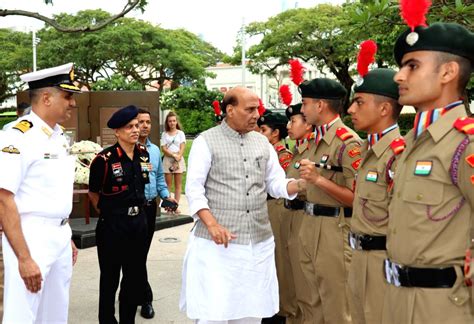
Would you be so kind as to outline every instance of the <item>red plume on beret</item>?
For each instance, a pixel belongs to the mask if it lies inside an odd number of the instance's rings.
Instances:
[[[292,95],[290,90],[289,85],[283,85],[279,87],[280,98],[282,103],[287,106],[290,106],[292,101]]]
[[[214,109],[214,112],[216,116],[221,116],[222,113],[221,110],[219,101],[215,100],[212,104]]]
[[[369,65],[375,61],[375,55],[377,52],[377,44],[372,40],[367,40],[360,43],[360,48],[357,59],[357,70],[360,76],[363,77],[368,73],[369,69]]]
[[[408,26],[410,27],[412,32],[414,31],[415,27],[420,26],[426,26],[426,15],[431,5],[431,0],[400,0],[400,6],[401,16]]]
[[[299,60],[295,59],[291,59],[290,61],[289,59],[290,69],[290,76],[294,84],[298,86],[304,81],[303,76],[305,69]]]
[[[262,116],[266,110],[261,99],[259,99],[259,105],[258,112],[260,116]]]

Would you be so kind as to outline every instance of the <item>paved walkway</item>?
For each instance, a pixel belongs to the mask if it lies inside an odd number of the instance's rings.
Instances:
[[[179,297],[181,285],[181,274],[183,257],[186,249],[188,236],[193,224],[188,224],[155,232],[148,259],[148,274],[154,295],[153,305],[156,313],[155,318],[148,320],[144,319],[137,313],[136,322],[145,324],[164,323],[189,324],[194,323],[179,311]],[[97,323],[99,288],[99,269],[96,247],[79,250],[79,257],[74,269],[70,293],[69,324]],[[188,214],[186,197],[182,196],[180,207],[183,214]],[[166,238],[177,238],[178,242],[172,243],[160,242],[160,239],[167,241],[175,241]],[[118,301],[116,307],[116,316],[118,320]]]

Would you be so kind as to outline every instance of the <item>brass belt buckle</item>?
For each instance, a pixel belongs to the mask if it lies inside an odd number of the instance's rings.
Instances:
[[[137,206],[133,206],[128,208],[128,216],[135,216],[139,214],[139,207]]]
[[[399,271],[400,271],[402,267],[392,262],[388,259],[384,260],[385,273],[386,281],[390,284],[394,285],[395,286],[400,288],[401,284],[399,276]]]

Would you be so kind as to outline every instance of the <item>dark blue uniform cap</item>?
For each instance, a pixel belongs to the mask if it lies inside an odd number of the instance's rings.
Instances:
[[[137,107],[133,105],[129,105],[115,112],[107,122],[107,126],[112,129],[117,129],[123,127],[133,119],[137,117],[138,113],[138,109]]]

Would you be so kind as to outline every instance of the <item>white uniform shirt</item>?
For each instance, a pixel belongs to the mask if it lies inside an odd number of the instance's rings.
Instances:
[[[68,154],[69,143],[61,128],[57,124],[52,130],[36,113],[32,112],[27,116],[20,118],[18,122],[25,120],[31,123],[32,127],[22,132],[14,128],[3,133],[0,139],[0,166],[0,187],[13,193],[20,216],[37,216],[53,218],[67,218],[72,210],[72,199],[74,176],[75,157]]]

